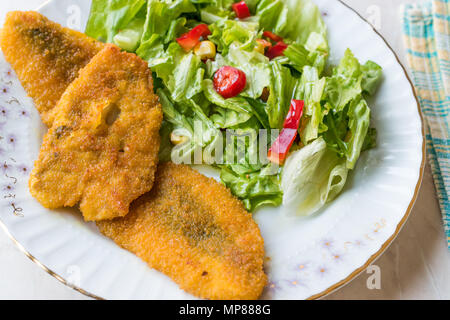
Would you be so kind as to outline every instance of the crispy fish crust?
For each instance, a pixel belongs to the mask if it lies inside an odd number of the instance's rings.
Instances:
[[[50,21],[39,13],[33,11],[25,12],[16,11],[7,13],[5,24],[1,32],[1,47],[6,59],[12,66],[28,94],[34,101],[44,123],[50,127],[53,117],[51,112],[70,83],[78,77],[79,70],[86,66],[93,57],[103,48],[103,44],[79,32],[62,27],[58,24]]]
[[[204,176],[187,166],[166,163],[159,165],[153,190],[133,203],[127,216],[109,221],[101,221],[96,223],[102,233],[113,240],[122,247],[132,252],[145,261],[149,266],[158,270],[169,276],[186,291],[200,297],[210,299],[255,299],[259,297],[266,283],[267,279],[263,270],[264,246],[260,232],[250,213],[245,210],[241,202],[234,198],[226,187],[212,179]]]
[[[131,202],[152,188],[157,165],[160,140],[159,131],[162,120],[162,113],[158,98],[153,92],[151,72],[145,62],[134,54],[122,52],[116,46],[108,45],[92,59],[88,65],[80,71],[80,76],[69,86],[57,105],[53,124],[44,138],[42,147],[29,181],[30,192],[44,207],[53,208],[75,205],[79,202],[85,221],[108,219],[127,215]]]

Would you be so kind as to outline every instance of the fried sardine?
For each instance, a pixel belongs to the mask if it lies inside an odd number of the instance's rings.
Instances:
[[[267,279],[263,270],[264,246],[260,232],[250,213],[245,210],[241,202],[232,196],[231,192],[223,185],[210,178],[204,176],[187,166],[166,163],[159,165],[153,189],[133,203],[127,216],[109,221],[99,221],[97,224],[101,232],[122,247],[132,252],[145,261],[149,266],[158,270],[169,276],[186,291],[200,297],[210,299],[255,299],[259,297],[266,283]]]
[[[1,32],[1,48],[7,61],[11,64],[27,93],[34,101],[44,123],[50,127],[53,117],[51,112],[70,83],[78,77],[79,70],[86,66],[93,57],[103,48],[103,44],[79,32],[61,26],[49,20],[36,11],[25,12],[16,11],[7,13],[5,24]]]
[[[127,215],[131,202],[152,188],[157,165],[160,140],[159,131],[162,120],[162,113],[157,96],[153,93],[151,72],[145,62],[134,54],[122,52],[115,45],[108,45],[97,54],[85,68],[80,71],[80,75],[66,90],[55,109],[53,125],[45,136],[38,159],[32,172],[29,183],[31,193],[44,207],[51,208],[73,206],[78,203],[86,221],[108,219]]]

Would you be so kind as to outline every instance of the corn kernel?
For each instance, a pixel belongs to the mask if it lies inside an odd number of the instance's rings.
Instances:
[[[255,47],[254,49],[255,51],[264,55],[265,53],[265,47],[262,43],[258,42],[257,42]]]
[[[204,40],[206,41],[202,41],[196,45],[193,52],[203,60],[209,59],[213,59],[215,57],[216,53],[216,49],[215,44],[208,40]]]
[[[170,139],[172,144],[174,145],[178,145],[186,142],[190,139],[189,138],[185,136],[177,134],[173,131],[170,135]]]

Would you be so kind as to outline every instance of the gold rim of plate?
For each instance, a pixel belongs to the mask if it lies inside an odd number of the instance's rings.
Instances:
[[[385,38],[360,14],[354,9],[341,0],[338,0],[340,3],[353,12],[362,20],[369,25],[376,34],[381,38],[388,48],[394,55],[397,62],[402,68],[405,75],[411,87],[412,92],[416,101],[418,112],[421,122],[422,144],[422,160],[421,162],[419,178],[416,184],[413,196],[403,217],[397,226],[395,232],[388,240],[384,242],[380,249],[369,258],[363,265],[356,269],[344,279],[334,284],[328,288],[317,294],[311,296],[306,300],[313,300],[322,298],[339,289],[348,284],[384,253],[384,252],[397,237],[408,218],[416,201],[423,178],[425,165],[426,153],[425,145],[424,122],[417,96],[415,92],[413,84],[405,68],[401,62],[397,54]],[[30,253],[15,239],[1,220],[0,221],[0,225],[7,235],[20,250],[32,261],[50,275],[65,285],[73,289],[86,296],[100,300],[105,300],[104,298],[100,297],[72,284],[43,264]],[[40,9],[49,3],[54,0],[47,0],[35,10]]]

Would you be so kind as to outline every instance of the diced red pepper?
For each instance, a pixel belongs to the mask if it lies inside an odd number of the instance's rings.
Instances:
[[[300,120],[303,114],[304,102],[303,100],[297,100],[293,99],[291,102],[290,108],[285,120],[283,128],[281,132],[269,150],[268,155],[268,159],[272,162],[279,164],[283,164],[294,141],[297,135],[298,128],[300,124]]]
[[[269,150],[268,154],[268,158],[271,162],[282,165],[286,159],[288,153],[295,139],[297,134],[297,130],[293,129],[285,129],[283,128],[280,134],[273,144]]]
[[[291,102],[290,108],[283,125],[283,128],[295,129],[296,130],[299,128],[300,122],[302,115],[304,107],[304,100],[300,100],[292,99]]]
[[[240,70],[230,66],[224,66],[217,71],[214,76],[213,82],[215,90],[225,99],[230,98],[236,96],[243,91],[246,85],[246,76],[244,72]]]
[[[190,31],[193,35],[205,38],[206,37],[212,34],[207,24],[199,24]]]
[[[274,59],[276,57],[284,55],[284,51],[288,46],[287,44],[282,41],[281,41],[269,49],[267,50],[266,55],[270,60]]]
[[[250,11],[245,1],[240,1],[240,2],[233,4],[232,7],[236,15],[239,19],[243,19],[247,18],[251,16]]]
[[[268,38],[275,42],[279,42],[283,40],[283,38],[269,31],[264,31],[263,34],[263,36]]]
[[[185,51],[189,51],[193,49],[200,41],[202,37],[204,38],[211,34],[211,32],[206,24],[200,24],[198,25],[188,32],[181,35],[180,37],[176,39],[178,43]]]

